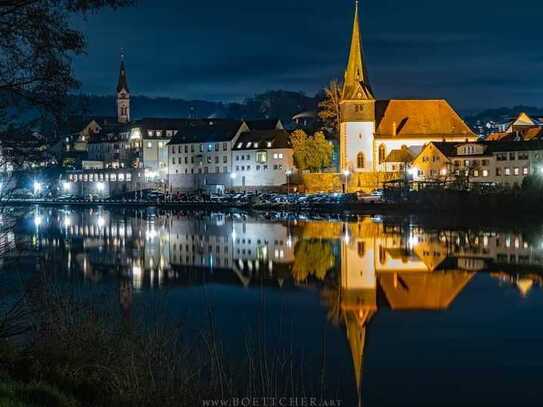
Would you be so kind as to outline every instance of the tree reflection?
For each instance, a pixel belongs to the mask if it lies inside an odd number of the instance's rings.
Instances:
[[[295,247],[295,258],[292,270],[293,278],[298,282],[302,282],[307,280],[310,275],[321,281],[324,280],[329,270],[333,269],[335,262],[335,257],[333,253],[332,245],[326,241],[313,239],[311,240],[303,240],[297,243]]]

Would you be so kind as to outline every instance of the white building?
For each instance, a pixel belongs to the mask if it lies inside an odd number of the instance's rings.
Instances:
[[[232,180],[231,187],[244,190],[251,189],[261,190],[266,189],[276,189],[287,184],[290,176],[294,173],[294,162],[293,151],[290,139],[290,134],[285,130],[270,130],[266,131],[251,131],[241,134],[234,145],[232,155]]]

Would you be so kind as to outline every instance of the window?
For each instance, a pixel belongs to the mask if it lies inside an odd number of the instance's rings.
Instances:
[[[267,147],[270,148],[272,147],[272,142],[267,142]]]
[[[175,162],[175,157],[173,157],[172,160],[172,164],[175,165],[176,161]]]
[[[228,158],[225,154],[225,156],[223,156],[223,163],[227,163],[228,162]]]
[[[502,173],[501,168],[496,168],[496,176],[501,176]]]
[[[246,146],[248,148],[250,148],[252,145],[251,141],[250,143],[249,141]]]
[[[497,161],[503,161],[507,160],[507,154],[505,153],[498,153],[497,156]]]
[[[515,167],[514,170],[514,175],[516,176],[520,175],[520,169],[517,167]]]
[[[152,148],[152,143],[153,142],[149,141],[147,143],[147,148]]]
[[[199,148],[199,152],[204,152],[204,145],[202,144],[200,144]]]
[[[159,149],[160,148],[163,148],[164,144],[161,140],[158,144]]]
[[[276,153],[273,154],[273,159],[278,159],[278,154]]]
[[[489,175],[489,171],[485,169],[482,173],[483,177],[488,177]]]
[[[219,144],[215,144],[215,151],[219,151]]]
[[[505,168],[505,174],[506,176],[510,176],[511,174],[511,169],[509,168]]]
[[[227,151],[228,149],[228,143],[223,143],[223,151]]]
[[[243,144],[244,143],[238,143],[237,148],[242,148]]]
[[[525,167],[524,169],[523,167],[523,175],[525,175],[525,176],[529,174],[529,169]]]
[[[516,158],[515,153],[511,152],[510,154],[509,152],[509,160],[515,160]]]
[[[262,164],[266,163],[267,161],[267,152],[265,151],[260,151],[256,152],[256,162]]]
[[[188,145],[185,145],[184,148],[184,152],[187,153],[188,153]]]
[[[357,168],[361,169],[365,167],[365,162],[364,155],[361,151],[357,156]]]
[[[482,166],[488,166],[489,162],[488,160],[482,160]]]
[[[379,147],[378,156],[379,164],[385,163],[384,162],[386,157],[385,156],[385,145],[383,144],[382,143]]]

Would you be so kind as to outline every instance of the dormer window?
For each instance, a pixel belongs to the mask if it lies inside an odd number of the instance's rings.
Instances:
[[[243,144],[244,143],[238,143],[237,148],[242,148]]]
[[[250,142],[247,143],[247,148],[250,148],[252,145],[252,143]]]
[[[272,147],[272,142],[267,142],[267,147],[270,148]]]

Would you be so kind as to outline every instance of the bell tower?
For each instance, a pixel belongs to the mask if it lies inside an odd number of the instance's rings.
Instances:
[[[362,44],[359,17],[359,0],[356,0],[355,13],[349,58],[344,79],[342,98],[340,105],[341,118],[340,129],[340,172],[347,170],[353,172],[373,171],[373,140],[375,129],[375,98],[369,81]]]
[[[126,123],[130,122],[130,94],[128,86],[127,79],[126,71],[124,63],[124,55],[121,55],[121,61],[119,77],[117,87],[117,119],[119,123]]]

